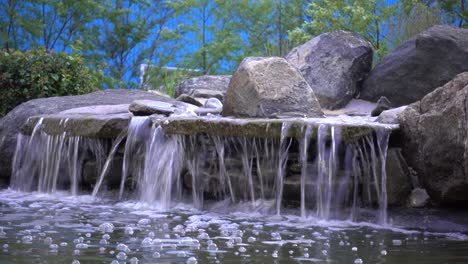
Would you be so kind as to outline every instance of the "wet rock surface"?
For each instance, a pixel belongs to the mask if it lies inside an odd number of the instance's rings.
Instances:
[[[468,71],[456,76],[453,80],[424,97],[422,100],[410,105],[399,115],[400,125],[403,136],[403,153],[410,166],[414,168],[418,174],[420,183],[427,191],[429,195],[436,203],[466,207],[468,203],[468,134]]]
[[[135,100],[140,99],[148,99],[157,100],[165,102],[174,102],[175,100],[170,98],[149,92],[132,90],[104,90],[84,95],[43,98],[31,100],[18,106],[0,120],[0,178],[8,182],[10,177],[12,160],[16,145],[16,138],[20,129],[29,117],[38,115],[49,114],[56,114],[62,111],[74,108],[101,105],[112,105],[129,104]]]
[[[358,94],[362,82],[371,69],[373,57],[372,45],[357,34],[344,31],[335,31],[319,35],[303,45],[293,49],[286,57],[289,62],[299,69],[306,80],[313,90],[321,106],[324,108],[332,110],[340,108],[344,106],[353,98]]]

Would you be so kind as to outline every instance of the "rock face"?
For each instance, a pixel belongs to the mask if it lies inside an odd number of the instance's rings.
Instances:
[[[468,71],[468,29],[463,29],[455,28],[448,26],[435,26],[423,32],[408,40],[389,54],[373,69],[364,83],[360,98],[373,101],[385,95],[395,106],[399,106],[409,104],[419,100],[436,88],[443,85],[452,79],[458,74],[462,72]]]
[[[377,104],[375,108],[371,111],[371,116],[378,116],[384,111],[388,110],[392,108],[390,102],[386,97],[382,96],[377,102]]]
[[[356,34],[344,31],[337,31],[322,34],[318,36],[306,43],[292,50],[286,57],[287,60],[299,69],[308,83],[312,88],[322,107],[331,110],[345,106],[357,93],[360,88],[361,83],[371,69],[373,57],[372,45]]]
[[[36,115],[49,114],[55,114],[69,109],[97,105],[110,105],[129,104],[133,101],[139,99],[149,99],[167,102],[175,102],[174,100],[167,97],[143,91],[125,90],[105,90],[85,95],[44,98],[31,100],[18,106],[0,120],[0,180],[8,183],[10,176],[12,159],[16,145],[16,137],[21,127],[29,117]]]
[[[317,117],[323,115],[323,113],[313,91],[302,76],[300,72],[283,58],[275,57],[264,58],[256,57],[251,57],[243,60],[232,77],[226,97],[222,114],[226,116],[259,117],[274,117],[285,115]]]
[[[434,202],[458,206],[468,207],[468,71],[456,76],[453,80],[424,97],[422,100],[408,106],[399,116],[404,145],[403,152],[410,166],[414,168],[418,174],[420,182]]]
[[[177,87],[175,93],[175,97],[179,97],[180,95],[185,94],[196,97],[204,97],[202,98],[216,97],[222,101],[226,94],[231,76],[229,75],[205,75],[203,76],[195,77],[182,81]],[[210,96],[214,94],[216,96]],[[219,98],[220,94],[222,98]]]

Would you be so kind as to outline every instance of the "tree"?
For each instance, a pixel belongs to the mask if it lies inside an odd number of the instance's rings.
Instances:
[[[295,42],[299,42],[325,32],[337,30],[345,30],[359,33],[368,41],[373,45],[377,60],[381,59],[388,51],[388,45],[385,40],[385,30],[389,20],[396,14],[396,6],[390,6],[385,3],[385,0],[316,0],[307,6],[306,14],[307,20],[301,27],[290,32],[290,37]]]
[[[389,26],[389,32],[387,38],[390,48],[395,48],[401,44],[404,41],[410,38],[434,25],[442,24],[443,18],[443,12],[437,5],[428,5],[418,0],[409,0],[405,1],[402,1],[402,5],[398,11],[398,13],[395,18],[390,21]]]

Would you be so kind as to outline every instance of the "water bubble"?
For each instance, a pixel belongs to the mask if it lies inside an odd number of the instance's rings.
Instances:
[[[77,250],[74,250],[73,254],[76,255],[80,255],[80,250],[76,249]]]
[[[152,256],[154,257],[152,258],[160,258],[160,256],[161,256],[159,252],[154,252]]]
[[[130,260],[130,264],[138,264],[139,263],[139,259],[136,257],[132,257]]]
[[[275,250],[272,254],[273,259],[274,258],[278,258],[278,251]]]
[[[80,243],[76,245],[75,248],[80,249],[87,249],[88,248],[88,244],[84,243]]]
[[[119,261],[118,260],[114,260],[110,263],[113,264],[119,264]]]
[[[256,238],[254,237],[249,237],[247,241],[250,243],[252,243],[256,241]]]
[[[9,247],[9,245],[8,244],[4,244],[3,247],[3,249],[8,249]]]
[[[208,245],[208,250],[210,250],[214,251],[218,250],[218,248],[216,244],[214,243],[212,243]]]
[[[339,246],[344,246],[346,244],[342,241],[340,241],[339,244]]]
[[[61,247],[65,247],[69,244],[66,242],[61,242],[60,245]]]
[[[151,246],[153,244],[153,240],[151,238],[147,237],[143,239],[141,243],[142,246]]]
[[[180,258],[187,257],[187,253],[183,251],[177,253],[177,257],[182,257]]]
[[[128,235],[133,235],[134,233],[134,229],[131,227],[126,227],[125,230],[125,234]]]
[[[392,240],[392,244],[395,246],[401,246],[402,245],[402,241],[400,240],[394,239],[396,240]]]
[[[356,247],[352,247],[351,251],[352,250],[353,251],[357,251],[359,249]]]
[[[99,242],[99,244],[104,245],[110,244],[109,243],[107,240],[103,239],[102,238]]]
[[[327,255],[328,251],[327,253],[327,250],[322,250],[322,254],[325,255]]]
[[[195,257],[192,257],[188,258],[188,259],[186,263],[189,264],[197,264],[197,259]]]
[[[125,252],[129,251],[129,250],[128,246],[122,243],[121,243],[116,246],[116,250]]]
[[[309,253],[304,253],[303,257],[304,255],[304,258],[309,258]]]
[[[104,234],[102,237],[102,239],[107,240],[111,239],[110,238],[110,235],[108,234]]]
[[[138,225],[143,226],[148,226],[151,222],[151,220],[149,219],[143,218],[145,219],[141,219],[138,221]]]
[[[197,239],[209,239],[210,238],[208,234],[205,232],[200,233],[197,237]]]
[[[126,260],[127,258],[127,254],[124,252],[119,252],[116,256],[117,259],[122,260]]]
[[[294,252],[293,250],[289,250],[288,252],[291,256]]]
[[[51,244],[50,246],[49,244],[49,249],[52,250],[56,250],[60,247],[56,244]]]
[[[155,233],[151,231],[151,232],[148,233],[148,237],[153,238],[155,237]]]
[[[72,264],[80,264],[80,261],[79,261],[75,259],[75,260],[72,261]]]
[[[109,253],[109,254],[114,255],[115,251],[111,250]]]
[[[245,247],[241,247],[237,250],[242,253],[243,253],[247,251]]]
[[[100,247],[99,249],[99,253],[102,254],[104,254],[106,250],[104,247]]]
[[[27,236],[23,236],[22,239],[22,243],[27,244],[31,244],[33,239],[33,237],[29,235],[25,235]]]
[[[91,236],[91,233],[87,233],[84,235],[88,238],[92,237]]]
[[[234,245],[232,241],[228,241],[227,240],[226,245],[228,248],[233,248]]]
[[[111,223],[104,223],[99,226],[99,230],[103,233],[112,233],[114,230],[114,225]]]
[[[356,258],[358,259],[355,259],[354,263],[357,264],[362,264],[363,262],[364,261],[360,258]]]
[[[282,239],[280,234],[275,232],[271,233],[271,236],[273,240],[281,240]]]
[[[380,254],[384,256],[387,255],[387,251],[385,250],[381,250]]]

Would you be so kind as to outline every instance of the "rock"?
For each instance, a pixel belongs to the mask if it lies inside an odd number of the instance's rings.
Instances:
[[[115,114],[128,113],[129,105],[130,104],[122,104],[118,105],[99,105],[83,107],[74,108],[60,112],[60,114],[67,115],[102,115]]]
[[[22,126],[29,117],[37,115],[48,114],[55,114],[69,109],[97,105],[110,105],[129,104],[133,101],[139,99],[149,99],[170,102],[174,102],[174,99],[143,91],[131,90],[123,90],[111,89],[96,92],[84,95],[43,98],[31,100],[20,105],[15,108],[0,120],[0,179],[9,182],[11,171],[12,158],[16,147],[16,137]]]
[[[37,122],[42,118],[42,131],[50,135],[58,135],[66,132],[68,136],[80,136],[90,138],[106,138],[110,139],[118,137],[122,132],[127,130],[128,125],[132,116],[130,113],[122,113],[118,114],[82,114],[58,114],[37,116],[29,118],[21,129],[22,134],[31,135]]]
[[[390,101],[384,96],[380,97],[375,108],[371,111],[371,116],[379,116],[383,111],[388,110],[392,108],[391,105]]]
[[[426,206],[428,203],[430,198],[425,189],[417,188],[416,188],[412,190],[410,195],[408,205],[409,207],[418,208]]]
[[[244,59],[232,77],[226,97],[222,114],[226,116],[261,117],[274,117],[278,115],[298,114],[311,117],[322,117],[323,113],[313,91],[304,79],[298,70],[284,59],[277,57],[264,58],[256,57],[250,57]]]
[[[213,115],[219,115],[221,113],[222,109],[223,108],[207,108],[201,107],[194,111],[198,116],[206,116],[210,114]]]
[[[224,92],[220,91],[209,90],[205,89],[196,89],[198,90],[194,90],[192,94],[194,97],[201,98],[216,98],[220,100],[223,100],[224,96]]]
[[[397,106],[406,105],[419,100],[436,88],[443,85],[452,79],[458,74],[462,72],[468,71],[468,29],[462,29],[449,26],[434,26],[427,30],[406,41],[400,46],[383,58],[381,62],[375,66],[364,83],[360,98],[373,101],[377,100],[380,96],[384,96]]]
[[[182,81],[176,88],[175,93],[175,97],[182,95],[180,94],[185,94],[197,97],[195,94],[197,93],[201,94],[203,92],[196,92],[199,90],[203,90],[206,95],[207,91],[219,92],[222,96],[222,98],[217,99],[223,100],[226,94],[231,77],[230,75],[202,75],[204,76],[195,77]],[[202,97],[204,96],[197,96]]]
[[[375,107],[376,103],[371,102],[359,99],[351,99],[349,103],[344,107],[339,109],[333,110],[328,110],[324,109],[323,112],[324,110],[325,115],[330,116],[344,115],[355,116],[368,116]]]
[[[136,100],[130,104],[129,111],[133,113],[134,115],[139,116],[145,116],[155,114],[162,114],[167,116],[175,112],[175,105],[173,104],[160,101],[144,100]]]
[[[410,166],[414,168],[418,175],[421,186],[426,189],[434,202],[456,206],[468,206],[468,84],[468,71],[456,76],[453,80],[425,96],[422,100],[408,106],[399,116],[400,128],[402,133],[403,153]]]
[[[405,204],[408,197],[413,186],[412,185],[410,171],[406,162],[399,148],[389,148],[387,154],[386,166],[387,180],[387,201],[389,206],[399,206]]]
[[[221,109],[223,108],[223,104],[222,103],[219,99],[215,98],[209,98],[205,103],[204,107],[207,108]]]
[[[377,117],[376,122],[388,124],[398,124],[399,122],[398,115],[404,111],[407,107],[408,106],[402,106],[400,107],[384,111]]]
[[[295,48],[285,57],[290,63],[299,68],[304,77],[313,90],[321,106],[324,108],[332,110],[340,108],[346,105],[359,91],[361,83],[371,69],[373,57],[372,45],[354,33],[343,31],[335,31],[322,34],[314,38],[301,46]]]
[[[182,94],[178,96],[176,100],[187,103],[192,104],[199,107],[203,106],[203,102],[202,104],[200,101],[193,97],[189,95],[185,94]]]

